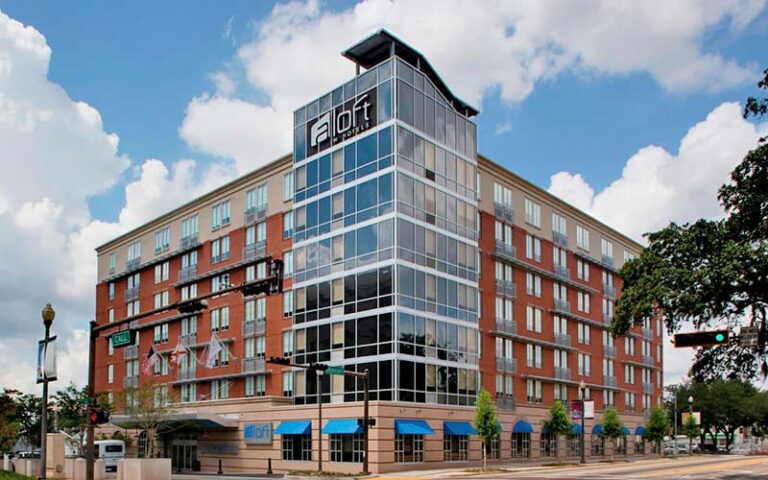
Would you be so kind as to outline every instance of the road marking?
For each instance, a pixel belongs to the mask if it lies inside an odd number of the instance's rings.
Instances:
[[[674,475],[687,475],[714,470],[728,469],[731,467],[736,467],[759,464],[762,463],[768,463],[768,459],[764,458],[755,458],[751,459],[748,459],[732,461],[728,461],[720,463],[715,463],[715,462],[704,465],[693,466],[661,471],[642,475],[639,476],[643,478],[658,477],[668,477]]]

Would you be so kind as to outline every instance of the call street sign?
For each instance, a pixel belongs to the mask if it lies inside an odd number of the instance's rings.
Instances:
[[[328,375],[344,375],[345,371],[344,367],[340,366],[328,366],[324,373]]]
[[[111,340],[113,348],[125,346],[133,344],[135,341],[135,334],[133,330],[127,329],[129,330],[123,330],[116,333],[111,336]]]

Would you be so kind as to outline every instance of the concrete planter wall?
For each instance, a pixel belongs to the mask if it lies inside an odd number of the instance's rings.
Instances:
[[[117,473],[117,480],[171,480],[171,459],[159,458],[157,459],[125,459],[118,462]]]

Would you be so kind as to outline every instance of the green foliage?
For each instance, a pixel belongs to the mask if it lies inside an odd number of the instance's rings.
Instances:
[[[696,423],[696,418],[692,415],[688,415],[688,416],[685,422],[682,426],[682,433],[687,436],[690,440],[692,445],[693,438],[698,438],[701,434],[701,429],[697,422]]]
[[[622,430],[624,426],[619,417],[619,415],[615,408],[610,407],[605,410],[602,423],[603,431],[603,435],[607,438],[614,440],[622,436]]]
[[[547,420],[545,422],[547,432],[557,437],[570,434],[571,430],[571,424],[567,410],[563,403],[559,401],[555,401],[555,403],[550,407]]]
[[[474,426],[478,433],[478,435],[485,444],[487,444],[499,435],[497,412],[495,404],[489,392],[483,389],[477,396],[474,422]]]
[[[645,433],[644,438],[649,441],[658,443],[664,440],[664,438],[668,433],[670,429],[670,425],[669,420],[664,410],[661,408],[656,407],[651,410],[650,416],[645,428]]]
[[[0,394],[0,453],[10,452],[18,437],[18,432],[19,426],[16,420],[17,404],[15,398],[16,391],[10,390],[3,390]]]

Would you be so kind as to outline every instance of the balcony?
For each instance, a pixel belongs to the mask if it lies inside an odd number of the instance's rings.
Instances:
[[[516,372],[516,360],[511,358],[505,358],[501,357],[496,359],[496,367],[497,371],[501,372],[514,373]]]
[[[134,388],[138,387],[138,376],[126,376],[124,380],[124,388]]]
[[[267,205],[263,205],[259,206],[255,206],[247,209],[244,214],[244,221],[246,225],[248,225],[265,219],[267,212]]]
[[[564,234],[559,232],[553,231],[553,241],[554,245],[564,248],[568,248],[568,240],[567,235]]]
[[[554,272],[556,276],[563,278],[567,280],[570,279],[570,272],[568,268],[563,266],[558,265],[554,265]]]
[[[653,338],[653,332],[651,328],[646,327],[642,327],[641,331],[644,338],[650,340]]]
[[[179,273],[179,282],[183,282],[191,280],[197,276],[197,264],[193,264],[182,268]]]
[[[125,300],[127,301],[131,301],[135,300],[139,298],[139,287],[130,287],[125,290]]]
[[[604,296],[608,298],[613,299],[615,300],[617,296],[617,290],[615,286],[611,284],[602,283],[604,284],[602,285]]]
[[[265,372],[265,358],[247,358],[243,360],[243,373],[261,373]]]
[[[642,386],[643,392],[643,394],[649,395],[653,395],[654,391],[654,385],[653,383],[643,382]]]
[[[641,358],[641,362],[643,365],[650,366],[654,366],[654,361],[653,356],[649,355],[642,355]]]
[[[509,260],[514,260],[516,257],[516,249],[514,246],[497,240],[496,243],[496,255],[502,258]]]
[[[516,404],[514,396],[510,395],[497,395],[496,400],[496,404],[499,409],[511,410],[515,410]]]
[[[244,322],[243,327],[243,335],[245,336],[264,335],[265,331],[265,322],[262,318],[261,320],[252,321],[248,321]]]
[[[617,380],[615,376],[611,376],[605,375],[603,377],[603,385],[609,387],[614,387],[614,389],[617,385]]]
[[[126,270],[129,271],[137,269],[140,265],[141,263],[141,259],[142,258],[138,257],[136,258],[127,260],[126,263]]]
[[[611,345],[603,345],[604,352],[604,356],[607,357],[616,357],[617,353],[616,347]]]
[[[514,282],[501,280],[496,279],[496,291],[497,295],[502,295],[511,298],[516,298],[516,286]]]
[[[192,333],[189,333],[180,335],[180,340],[182,344],[183,345],[188,348],[193,345],[197,343],[196,331]]]
[[[554,335],[555,343],[556,345],[561,346],[570,347],[571,345],[571,339],[570,335],[566,334],[556,333]]]
[[[512,320],[508,320],[500,318],[496,318],[495,326],[497,331],[508,334],[512,335],[516,335],[516,323]]]
[[[555,367],[555,378],[559,380],[570,380],[571,378],[571,371],[569,368],[561,367]]]
[[[603,264],[609,268],[611,269],[615,269],[615,264],[614,260],[612,256],[602,255],[601,259]]]
[[[194,380],[196,377],[196,368],[180,368],[177,375],[177,379],[181,381],[190,380]]]
[[[514,211],[510,206],[495,202],[494,205],[494,215],[497,219],[505,221],[510,224],[514,224]]]
[[[556,311],[560,311],[566,313],[570,313],[571,311],[571,306],[569,301],[565,300],[554,299],[554,308]]]
[[[650,419],[651,411],[650,409],[644,409],[643,412],[643,419],[646,421]]]
[[[607,325],[609,325],[611,324],[613,319],[613,314],[603,313],[603,323]]]
[[[139,347],[136,345],[132,345],[130,346],[126,346],[124,349],[124,360],[133,360],[138,358],[139,354]]]
[[[181,248],[182,250],[190,248],[198,244],[199,243],[198,238],[198,232],[191,234],[186,236],[181,239]]]
[[[244,249],[243,258],[244,261],[249,261],[258,259],[266,257],[266,240],[262,240],[246,246]]]

